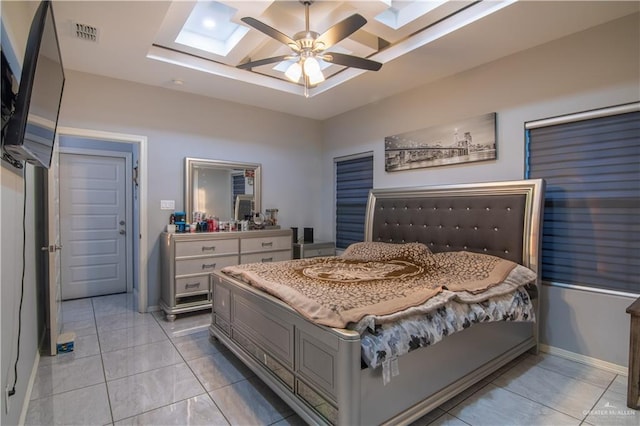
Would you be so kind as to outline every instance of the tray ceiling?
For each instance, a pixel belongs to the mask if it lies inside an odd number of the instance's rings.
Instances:
[[[311,90],[309,99],[303,97],[303,87],[286,79],[284,75],[287,63],[277,63],[246,70],[236,68],[240,63],[291,53],[287,46],[244,24],[240,19],[244,17],[255,18],[289,36],[305,29],[305,7],[299,1],[178,1],[53,1],[65,68],[233,101],[317,119],[322,119],[500,58],[638,11],[640,3],[627,1],[526,1],[504,0],[478,1],[396,1],[390,0],[314,1],[309,8],[310,30],[320,33],[357,12],[368,20],[361,29],[335,45],[330,51],[364,57],[383,63],[381,71],[367,71],[323,63],[326,81]],[[98,36],[94,42],[76,38],[73,30],[78,23],[96,29]]]

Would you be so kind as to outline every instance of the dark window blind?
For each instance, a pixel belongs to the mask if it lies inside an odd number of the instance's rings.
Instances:
[[[527,177],[546,179],[546,193],[542,245],[542,279],[549,282],[579,285],[640,294],[640,111],[620,114],[531,129],[527,131]]]
[[[236,199],[238,195],[245,194],[245,177],[242,175],[233,175],[232,178],[233,179],[232,186],[232,211],[235,207]]]
[[[336,247],[343,249],[355,242],[360,242],[364,240],[364,225],[369,191],[373,185],[373,156],[359,157],[336,162]]]

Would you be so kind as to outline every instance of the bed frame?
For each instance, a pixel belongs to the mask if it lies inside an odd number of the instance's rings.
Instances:
[[[353,331],[316,325],[298,314],[286,304],[235,279],[216,272],[212,275],[213,309],[210,334],[222,342],[306,421],[312,424],[368,425],[377,424],[404,424],[412,422],[527,351],[538,351],[538,323],[506,322],[483,323],[447,337],[435,345],[415,350],[397,359],[398,373],[383,385],[382,368],[371,369],[361,364],[359,335]],[[512,260],[538,272],[544,188],[543,180],[517,181],[395,189],[375,189],[370,192],[367,209],[365,240],[400,243],[417,241],[425,244],[434,252],[465,250],[490,254]],[[539,280],[530,290],[539,318]]]

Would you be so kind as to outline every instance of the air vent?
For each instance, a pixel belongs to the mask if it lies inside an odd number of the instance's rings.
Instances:
[[[94,42],[98,42],[98,35],[99,33],[97,28],[93,26],[75,22],[73,23],[72,32],[76,38],[83,40]]]

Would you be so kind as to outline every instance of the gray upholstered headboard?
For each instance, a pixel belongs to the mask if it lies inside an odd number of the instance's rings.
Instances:
[[[531,180],[393,189],[372,189],[369,196],[364,240],[398,243],[407,242],[420,242],[425,244],[434,252],[467,250],[502,257],[524,265],[539,273],[539,257],[544,191],[544,181]]]

